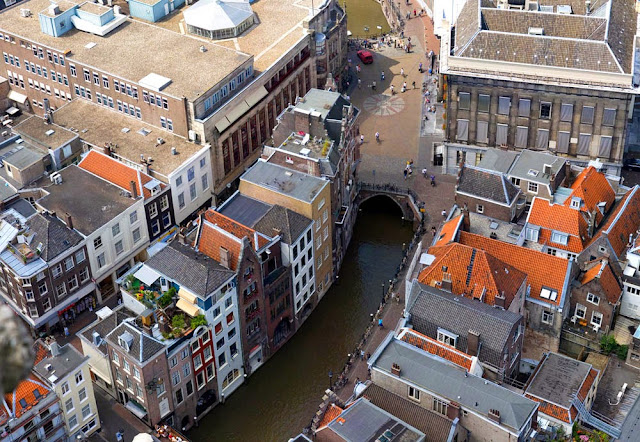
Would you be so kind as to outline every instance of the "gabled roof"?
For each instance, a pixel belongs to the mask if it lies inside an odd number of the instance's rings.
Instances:
[[[82,330],[80,332],[83,337],[90,342],[93,343],[93,333],[96,332],[100,337],[100,345],[98,346],[99,350],[106,354],[106,343],[105,339],[107,335],[121,324],[125,319],[135,317],[135,313],[122,306],[121,307],[113,311],[113,313],[103,319],[99,319],[94,322]]]
[[[130,181],[135,182],[138,190],[138,195],[143,195],[145,199],[151,197],[151,191],[143,186],[155,179],[138,170],[128,166],[122,162],[99,152],[95,150],[91,150],[78,165],[81,168],[96,175],[113,184],[125,190],[130,191]],[[163,189],[167,185],[158,182]]]
[[[479,334],[479,338],[482,343],[478,357],[481,362],[490,362],[498,367],[502,362],[502,356],[505,346],[510,345],[510,334],[512,330],[522,319],[522,315],[501,309],[495,308],[483,303],[449,293],[414,281],[411,288],[410,303],[406,310],[410,313],[409,321],[415,331],[432,338],[437,338],[438,329],[441,328],[458,335],[458,343],[456,348],[466,351],[468,334],[470,330]]]
[[[46,384],[38,379],[34,374],[30,374],[27,379],[20,382],[13,392],[7,393],[3,396],[6,403],[6,410],[11,417],[20,418],[25,412],[29,410],[52,391]]]
[[[618,281],[618,280],[610,266],[608,260],[604,259],[603,260],[590,263],[590,265],[583,274],[579,284],[584,285],[589,283],[592,281],[597,279],[606,295],[608,302],[612,304],[616,304],[619,301],[622,294],[622,289]]]
[[[118,338],[126,332],[133,336],[133,342],[127,354],[139,363],[143,363],[164,349],[165,345],[161,342],[140,330],[134,325],[126,321],[122,323],[105,337],[113,346],[118,348],[122,351],[126,351],[120,346]]]
[[[456,233],[458,232],[459,228],[465,214],[461,214],[451,219],[443,224],[438,233],[437,239],[434,244],[436,246],[442,246],[454,241]]]
[[[521,192],[519,188],[514,185],[507,179],[505,175],[499,172],[483,169],[476,167],[465,165],[461,170],[457,181],[456,192],[460,192],[504,205],[510,206]]]
[[[504,307],[508,308],[526,277],[523,272],[485,252],[459,243],[452,243],[439,247],[433,247],[429,248],[429,254],[435,256],[435,260],[419,274],[418,279],[420,283],[432,286],[439,286],[445,277],[450,277],[452,286],[451,291],[455,294],[462,295],[481,300],[489,305],[495,305],[497,296],[505,296]]]
[[[402,329],[398,335],[399,339],[428,352],[429,353],[447,360],[471,372],[473,362],[473,357],[449,345],[440,342],[415,330],[407,329]]]
[[[255,250],[259,250],[266,246],[271,241],[263,235],[258,233],[253,229],[246,226],[212,209],[208,209],[204,214],[204,219],[210,223],[219,227],[239,239],[248,238]]]
[[[308,218],[289,209],[279,205],[275,205],[255,224],[254,228],[263,234],[272,237],[278,234],[282,236],[282,241],[287,244],[293,244],[304,232],[311,225],[312,221]]]
[[[181,286],[185,286],[188,290],[204,299],[229,280],[233,276],[234,272],[221,266],[218,262],[204,254],[199,253],[187,246],[179,243],[173,242],[146,261],[145,265],[157,271]]]
[[[598,225],[615,202],[615,192],[604,174],[600,172],[593,166],[588,166],[577,176],[571,187],[572,192],[563,204],[568,207],[571,207],[572,198],[576,197],[581,199],[582,203],[580,209],[581,211],[592,213],[595,209],[596,215],[596,222]],[[603,211],[599,211],[598,204],[602,202],[606,203]]]
[[[617,204],[614,210],[609,216],[605,223],[594,237],[594,239],[600,236],[606,236],[617,258],[620,258],[628,244],[630,235],[634,235],[640,224],[640,186],[636,185],[626,193],[622,199]]]
[[[66,224],[56,217],[51,216],[43,213],[39,213],[28,219],[26,223],[30,233],[34,234],[31,244],[34,248],[42,244],[40,256],[44,261],[51,261],[61,254],[80,243],[83,239],[81,235],[74,230],[68,228]]]
[[[517,245],[495,240],[478,235],[462,231],[459,239],[460,243],[483,250],[504,262],[509,264],[527,275],[527,282],[531,288],[529,296],[534,299],[560,306],[565,295],[565,288],[568,284],[569,273],[571,261]],[[557,296],[555,300],[540,297],[541,289],[546,288],[557,291]]]
[[[545,199],[534,197],[527,220],[528,223],[541,227],[538,242],[544,244],[576,253],[580,253],[588,243],[590,239],[588,235],[588,223],[583,212],[569,207],[565,205],[555,204]],[[566,245],[552,241],[552,231],[561,232],[569,235]]]

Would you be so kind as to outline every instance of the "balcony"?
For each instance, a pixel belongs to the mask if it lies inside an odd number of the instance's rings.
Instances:
[[[336,222],[334,222],[338,225],[343,225],[346,219],[349,212],[350,206],[341,206],[341,207],[336,218]]]

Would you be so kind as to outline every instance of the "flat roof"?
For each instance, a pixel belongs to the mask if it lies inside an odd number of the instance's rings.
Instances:
[[[568,409],[571,405],[572,398],[578,393],[591,368],[591,365],[556,353],[549,353],[546,359],[544,359],[525,391],[526,393],[554,404]]]
[[[308,203],[312,202],[315,198],[329,181],[316,177],[298,172],[263,160],[260,160],[241,176],[241,180],[258,185],[265,188],[291,197]]]
[[[37,142],[41,145],[54,150],[74,140],[78,135],[66,129],[49,124],[45,124],[44,119],[37,116],[32,116],[13,128],[13,131],[28,140]]]
[[[522,150],[519,155],[514,161],[508,173],[508,175],[543,184],[549,184],[551,176],[557,174],[559,170],[563,167],[567,160],[565,158],[553,155],[548,153],[528,150]],[[544,165],[551,165],[551,174],[544,174]]]
[[[153,161],[150,168],[153,176],[154,171],[167,176],[205,146],[188,141],[184,138],[136,119],[131,118],[117,112],[82,99],[76,99],[56,110],[54,114],[54,118],[56,125],[69,129],[73,128],[83,140],[100,148],[104,147],[107,142],[118,146],[114,154],[140,165],[140,154],[144,155],[145,159],[152,157]],[[150,131],[146,136],[139,133],[142,128]],[[166,142],[156,147],[159,136]],[[176,147],[177,155],[171,155],[171,147]],[[129,128],[128,132],[122,131]]]
[[[224,40],[215,40],[194,36],[202,41],[215,42],[219,45],[231,49],[236,48],[244,53],[254,55],[254,70],[259,72],[265,70],[273,63],[289,51],[291,47],[295,44],[304,36],[306,31],[301,22],[311,14],[311,4],[305,4],[297,0],[262,0],[251,4],[254,14],[258,17],[257,23],[237,37]],[[180,32],[180,25],[184,26],[184,18],[182,14],[175,14],[155,24],[176,32]],[[319,11],[319,1],[314,10],[317,15]]]
[[[39,362],[34,368],[37,374],[38,374],[45,379],[49,379],[53,376],[58,379],[63,378],[76,369],[85,361],[89,358],[84,356],[70,344],[67,344],[59,348],[59,355],[55,356],[50,355]],[[49,369],[46,368],[50,365]]]
[[[225,216],[234,220],[243,225],[251,228],[268,212],[272,205],[263,202],[247,196],[238,193],[235,194],[220,207],[216,210]]]
[[[11,33],[19,37],[36,42],[63,53],[70,51],[67,57],[68,61],[75,61],[99,69],[115,76],[137,82],[153,71],[173,81],[162,91],[178,98],[184,96],[191,100],[215,86],[242,64],[250,60],[250,56],[233,49],[224,47],[206,40],[201,40],[156,26],[139,21],[128,19],[105,37],[98,36],[74,29],[57,38],[43,33],[40,28],[38,12],[47,9],[50,4],[49,0],[27,0],[20,3],[20,7],[5,9],[0,16],[0,30]],[[29,8],[34,13],[29,17],[21,17],[20,9]],[[88,43],[95,43],[94,47],[87,48]],[[203,52],[199,48],[204,45],[207,50]],[[263,47],[269,46],[265,41]]]
[[[123,196],[122,189],[72,164],[59,172],[62,177],[62,183],[47,187],[49,194],[36,202],[47,210],[54,211],[59,218],[64,219],[65,212],[72,216],[74,228],[84,235],[89,235],[123,212],[129,207],[135,203],[134,199]]]
[[[38,149],[25,143],[18,144],[14,143],[16,150],[4,157],[2,162],[7,163],[20,170],[21,170],[39,161],[41,161],[46,154]]]

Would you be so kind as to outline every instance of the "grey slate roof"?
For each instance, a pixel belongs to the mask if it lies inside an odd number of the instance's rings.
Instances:
[[[383,409],[399,419],[425,433],[427,442],[437,442],[446,441],[450,433],[453,423],[450,419],[440,414],[422,407],[411,401],[393,393],[377,385],[372,383],[362,392],[362,396],[369,400],[371,403]]]
[[[45,214],[37,214],[29,219],[26,224],[30,232],[35,235],[30,245],[35,247],[42,243],[42,251],[40,257],[47,262],[52,260],[69,249],[75,246],[81,242],[83,238],[80,234],[73,230],[68,228],[59,218]]]
[[[495,171],[503,173],[507,173],[518,156],[520,152],[488,148],[483,154],[482,160],[480,162],[477,167],[483,169]]]
[[[233,196],[217,209],[218,212],[246,226],[251,228],[269,211],[272,206],[271,205],[236,192]]]
[[[59,355],[53,357],[49,352],[49,356],[41,360],[33,369],[44,379],[48,379],[53,375],[58,379],[63,378],[76,369],[86,360],[88,359],[88,356],[84,356],[70,344],[66,344],[66,345],[59,347]],[[50,371],[46,369],[47,364],[52,366]]]
[[[276,204],[254,225],[254,229],[265,235],[272,237],[280,234],[284,243],[291,245],[302,235],[307,228],[311,225],[312,221],[304,216]]]
[[[219,263],[203,254],[198,252],[187,246],[179,243],[173,242],[145,262],[145,265],[155,270],[170,279],[187,288],[193,293],[204,298],[213,292],[236,273],[221,266]]]
[[[477,358],[482,362],[488,362],[496,366],[501,366],[503,350],[509,344],[511,331],[520,323],[522,316],[516,313],[494,307],[479,301],[452,294],[414,281],[411,289],[409,310],[411,323],[416,331],[436,339],[438,328],[442,328],[458,335],[458,348],[466,352],[468,334],[470,330],[478,333],[481,344],[480,352]]]
[[[38,212],[34,208],[28,201],[23,198],[19,198],[13,202],[7,206],[6,205],[6,209],[13,209],[21,215],[26,218],[36,214]]]
[[[93,343],[93,332],[96,332],[100,335],[101,341],[98,347],[102,352],[106,354],[106,347],[105,340],[107,335],[121,324],[126,319],[136,317],[135,313],[126,308],[122,307],[113,311],[113,313],[101,320],[99,319],[88,326],[79,333],[91,343]]]
[[[501,418],[501,426],[510,428],[517,433],[526,425],[532,414],[537,408],[539,404],[530,399],[484,379],[468,373],[462,368],[434,356],[414,346],[396,339],[390,334],[369,360],[373,370],[377,369],[395,378],[397,377],[390,372],[394,363],[399,365],[401,370],[399,377],[402,381],[412,383],[427,391],[461,404],[462,408],[473,411],[487,418],[490,409],[498,410]]]
[[[519,155],[513,163],[507,175],[520,178],[529,181],[545,184],[549,184],[551,176],[557,174],[560,169],[565,165],[566,159],[548,153],[528,150],[522,150]],[[545,165],[551,165],[551,174],[546,174],[543,173]],[[528,172],[531,171],[537,171],[538,173],[535,177]]]
[[[570,407],[572,398],[577,394],[590,371],[592,367],[590,364],[562,355],[555,353],[549,353],[545,359],[541,362],[533,378],[530,380],[525,392],[539,398],[566,408]]]
[[[127,332],[133,336],[133,343],[128,353],[131,357],[141,363],[146,361],[164,349],[165,345],[161,342],[157,340],[140,330],[134,325],[126,321],[125,321],[107,335],[106,339],[114,346],[124,351],[117,339],[126,332]]]
[[[457,191],[466,193],[481,198],[510,206],[520,193],[520,189],[511,183],[502,173],[478,168],[466,165],[462,168],[457,185]]]
[[[0,179],[0,201],[5,201],[9,200],[14,197],[17,193],[16,189],[7,181],[1,178]]]
[[[291,197],[308,203],[312,201],[325,186],[329,185],[329,181],[313,176],[301,173],[294,170],[261,160],[259,160],[241,176],[241,180],[255,184],[265,188]]]

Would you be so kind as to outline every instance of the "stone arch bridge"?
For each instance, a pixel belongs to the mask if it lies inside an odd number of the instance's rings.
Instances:
[[[372,198],[380,196],[385,196],[395,202],[402,212],[403,216],[405,220],[413,221],[415,227],[424,221],[424,203],[418,199],[417,193],[407,187],[403,187],[392,184],[375,184],[360,182],[358,185],[358,194],[356,198],[356,206],[358,207],[363,203]]]

